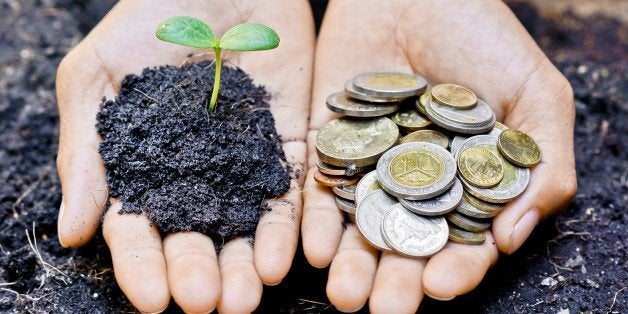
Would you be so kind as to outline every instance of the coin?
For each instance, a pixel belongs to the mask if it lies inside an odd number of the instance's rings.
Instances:
[[[421,114],[416,108],[409,107],[405,107],[395,113],[391,117],[392,121],[394,122],[402,129],[409,132],[418,130],[426,127],[432,124],[432,122]]]
[[[501,154],[508,160],[514,164],[521,167],[530,167],[540,162],[541,158],[541,152],[539,147],[533,139],[528,135],[517,130],[508,129],[510,130],[503,131],[499,136],[497,146]]]
[[[408,97],[378,97],[367,94],[356,90],[353,83],[353,80],[350,80],[345,83],[345,88],[344,93],[351,98],[352,98],[373,103],[385,103],[398,102]]]
[[[442,105],[454,108],[461,109],[469,109],[474,107],[478,101],[477,97],[474,92],[462,86],[454,84],[440,84],[433,87],[431,91],[432,97],[435,101]]]
[[[489,188],[496,185],[503,179],[504,173],[504,167],[500,158],[489,149],[481,146],[472,146],[461,151],[457,156],[457,160],[458,170],[461,176],[469,183],[479,187]]]
[[[355,197],[356,185],[350,185],[346,186],[337,186],[333,187],[332,191],[338,196],[345,199],[353,201],[355,201]]]
[[[478,233],[465,231],[451,226],[449,226],[449,235],[448,237],[451,241],[463,244],[475,245],[479,245],[485,242],[486,237],[484,233]]]
[[[355,198],[358,205],[366,196],[373,192],[381,189],[380,185],[377,178],[377,171],[373,170],[362,177],[356,186]]]
[[[463,194],[463,189],[462,185],[458,179],[454,179],[454,183],[451,188],[444,193],[433,198],[424,200],[410,201],[412,200],[399,199],[400,203],[407,209],[417,214],[425,216],[436,216],[443,215],[455,209],[461,202]]]
[[[470,217],[479,218],[490,218],[495,216],[499,213],[497,212],[487,212],[480,210],[477,208],[473,206],[466,200],[464,196],[463,196],[462,200],[459,205],[456,209],[456,211]]]
[[[433,111],[432,106],[434,102],[430,100],[425,108],[427,117],[435,124],[439,126],[448,130],[454,131],[458,133],[469,134],[479,134],[488,132],[492,130],[495,120],[495,115],[493,114],[491,119],[486,125],[476,126],[471,126],[468,124],[459,123],[454,121],[444,119]]]
[[[445,120],[461,124],[470,127],[478,127],[488,124],[494,117],[494,113],[489,105],[479,99],[476,106],[470,109],[459,109],[441,105],[433,101],[428,104],[436,115]]]
[[[327,164],[323,162],[319,159],[317,162],[317,169],[321,172],[325,174],[338,176],[339,175],[352,176],[358,173],[362,172],[367,171],[373,167],[364,167],[358,168],[353,165],[350,165],[349,168],[338,167],[333,165]]]
[[[459,136],[461,135],[457,135],[453,137],[450,147],[450,152],[451,150],[452,155],[456,156],[458,151],[460,147],[469,137]]]
[[[500,131],[505,131],[509,129],[507,126],[502,123],[498,121],[496,121],[494,127],[496,129]]]
[[[384,153],[377,163],[376,169],[379,182],[384,190],[397,197],[412,200],[420,200],[430,198],[440,194],[451,187],[454,182],[456,168],[454,159],[448,151],[432,143],[420,142],[412,142],[398,145]]]
[[[384,240],[381,231],[381,227],[383,216],[389,209],[391,205],[397,204],[397,200],[393,198],[383,191],[382,190],[378,190],[366,196],[359,204],[355,213],[355,219],[358,229],[368,242],[374,247],[384,251],[390,251],[391,249]]]
[[[497,215],[504,207],[504,204],[495,204],[487,202],[484,201],[477,198],[466,192],[464,192],[463,197],[469,204],[478,209],[485,212]]]
[[[463,215],[458,212],[450,212],[446,217],[447,221],[451,223],[464,230],[472,232],[479,232],[487,230],[491,225],[490,220],[486,220],[482,221],[481,220],[471,219]]]
[[[424,217],[413,214],[404,208],[401,204],[397,203],[389,208],[388,212],[384,215],[381,230],[384,239],[389,246],[397,252],[410,257],[420,257],[433,255],[444,247],[448,238],[448,228],[446,220],[441,217]]]
[[[344,117],[327,122],[318,132],[316,138],[316,147],[319,158],[326,163],[342,167],[362,167],[375,164],[380,156],[397,142],[399,131],[395,123],[386,117],[382,117],[371,119],[360,119]]]
[[[442,133],[437,131],[431,130],[420,130],[411,133],[401,138],[400,143],[402,144],[412,142],[426,142],[435,144],[446,149],[447,149],[449,142],[448,138]]]
[[[417,96],[424,92],[427,86],[427,81],[421,76],[414,74],[395,72],[370,72],[359,75],[352,81],[356,91],[379,97],[408,97]]]
[[[420,112],[425,115],[427,114],[425,108],[427,102],[431,100],[431,93],[428,91],[427,91],[421,95],[416,101],[416,107],[418,110]]]
[[[325,186],[332,187],[344,185],[351,185],[356,183],[359,181],[359,177],[337,176],[333,176],[327,175],[317,170],[314,175],[314,179],[319,183]]]
[[[336,204],[338,208],[345,212],[350,214],[354,214],[356,210],[356,207],[355,202],[346,199],[341,197],[336,196],[335,199]]]
[[[338,92],[328,96],[326,102],[327,108],[332,111],[349,116],[356,117],[377,117],[387,115],[400,109],[400,102],[388,103],[370,103],[363,101],[353,99],[349,97],[343,92]]]

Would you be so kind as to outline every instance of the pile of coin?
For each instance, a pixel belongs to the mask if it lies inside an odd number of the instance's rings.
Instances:
[[[368,242],[380,250],[392,250],[407,256],[429,256],[441,250],[448,240],[466,244],[482,244],[485,240],[484,231],[491,227],[491,219],[500,212],[505,204],[523,193],[529,182],[530,172],[528,168],[541,161],[540,149],[531,137],[519,131],[513,130],[498,122],[492,109],[469,89],[455,84],[439,84],[426,91],[427,81],[417,74],[382,72],[360,74],[345,84],[345,91],[330,95],[327,99],[328,109],[346,115],[329,122],[320,129],[316,138],[316,147],[319,158],[318,171],[314,177],[319,183],[332,187],[338,207],[346,212]]]

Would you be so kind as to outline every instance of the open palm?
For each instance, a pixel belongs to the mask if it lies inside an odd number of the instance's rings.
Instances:
[[[98,153],[99,138],[94,127],[102,96],[112,99],[119,88],[121,79],[128,73],[140,73],[143,68],[167,64],[180,66],[188,54],[200,51],[158,41],[154,36],[155,28],[163,20],[174,15],[189,15],[208,22],[219,35],[236,24],[247,22],[261,22],[274,28],[282,39],[282,44],[275,50],[250,54],[224,54],[228,65],[239,66],[251,76],[256,84],[264,85],[272,95],[271,107],[288,161],[297,169],[302,168],[306,155],[305,139],[310,92],[314,37],[312,17],[306,2],[286,0],[258,3],[254,1],[172,1],[128,0],[119,3],[103,20],[60,64],[57,79],[57,92],[61,122],[61,132],[58,166],[63,192],[59,221],[59,239],[65,247],[80,246],[89,241],[97,230],[108,197],[103,163]],[[281,198],[269,201],[272,210],[261,217],[253,247],[248,239],[237,239],[227,243],[217,258],[212,240],[204,235],[192,232],[169,234],[163,239],[145,215],[118,215],[121,203],[113,199],[103,222],[103,234],[111,252],[116,277],[121,289],[141,312],[158,312],[165,309],[172,295],[185,312],[201,313],[210,311],[217,307],[223,312],[250,312],[256,308],[261,298],[262,284],[278,284],[289,270],[297,244],[301,210],[300,179],[293,178],[290,191]]]
[[[305,187],[302,232],[304,252],[309,262],[318,268],[331,264],[326,292],[330,300],[340,311],[357,311],[369,300],[370,311],[386,313],[416,312],[424,293],[437,299],[446,300],[469,291],[479,284],[487,270],[498,258],[498,250],[509,254],[520,247],[539,221],[565,206],[574,195],[576,188],[573,149],[573,133],[574,113],[572,91],[567,81],[555,68],[504,4],[495,0],[454,1],[415,0],[376,1],[343,0],[330,2],[317,43],[310,129],[308,136],[308,174]],[[323,124],[338,116],[325,108],[325,99],[329,94],[342,90],[345,81],[363,72],[388,70],[420,73],[432,84],[447,82],[468,86],[492,107],[500,121],[512,128],[519,129],[531,135],[540,146],[543,154],[542,162],[532,169],[531,180],[526,192],[508,205],[494,221],[492,231],[486,231],[487,240],[483,245],[475,246],[450,243],[440,252],[428,259],[411,259],[391,253],[380,254],[367,244],[352,223],[343,224],[343,216],[336,207],[333,194],[313,180],[317,158],[314,146],[315,133]]]

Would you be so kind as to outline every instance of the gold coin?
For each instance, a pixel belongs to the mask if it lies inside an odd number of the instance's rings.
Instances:
[[[490,213],[497,213],[501,211],[504,207],[504,204],[496,204],[484,201],[477,198],[469,194],[465,191],[463,193],[463,197],[469,204],[478,209],[485,212]]]
[[[477,103],[477,96],[470,90],[462,86],[454,84],[440,84],[433,87],[431,91],[432,98],[438,103],[444,106],[452,107],[458,109],[469,109],[474,107]]]
[[[429,102],[430,101],[432,97],[430,92],[428,91],[426,91],[426,92],[422,94],[416,102],[416,107],[420,113],[421,112],[423,115],[427,115],[427,113],[425,107],[428,101]]]
[[[397,183],[409,187],[424,187],[433,184],[439,180],[444,176],[445,168],[444,160],[437,154],[431,151],[424,149],[410,150],[396,156],[391,160],[389,168],[390,174],[392,178]]]
[[[448,236],[451,241],[463,244],[477,245],[482,244],[485,242],[486,237],[484,233],[478,233],[465,231],[454,227],[449,226],[449,234]]]
[[[320,171],[316,171],[314,175],[314,179],[319,183],[325,186],[333,187],[340,186],[346,186],[356,184],[360,180],[359,176],[350,177],[344,176],[333,176],[324,174]]]
[[[437,131],[431,130],[420,130],[411,133],[401,138],[400,143],[402,144],[412,142],[427,142],[435,144],[446,149],[447,149],[449,143],[449,139],[442,133]]]
[[[420,95],[425,89],[427,85],[427,81],[419,75],[399,72],[372,72],[362,74],[356,77],[353,82],[355,89],[362,92],[375,96],[388,97],[410,97]]]
[[[392,147],[398,141],[399,131],[397,125],[388,118],[384,117],[369,119],[359,119],[345,117],[333,120],[324,125],[318,132],[316,136],[316,147],[319,158],[326,163],[336,166],[348,168],[354,166],[358,168],[375,164],[379,158],[384,152]]]
[[[490,150],[480,146],[475,146],[466,149],[459,154],[457,162],[460,173],[467,182],[476,186],[486,188],[494,186],[500,183],[504,176],[504,165],[498,156]]]
[[[498,140],[497,146],[501,154],[509,161],[521,167],[530,167],[540,162],[541,158],[541,152],[539,147],[535,141],[528,135],[520,131],[510,129],[501,133]]]
[[[432,122],[420,113],[417,109],[410,107],[405,107],[393,114],[391,118],[398,126],[407,131],[415,131],[426,127],[432,124]]]
[[[507,126],[497,121],[496,121],[494,125],[494,128],[499,129],[497,130],[505,131],[509,129]]]

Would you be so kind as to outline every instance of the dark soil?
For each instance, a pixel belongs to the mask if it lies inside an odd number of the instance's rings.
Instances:
[[[627,293],[628,273],[626,216],[628,143],[626,90],[628,67],[628,27],[617,21],[602,17],[582,19],[571,14],[556,16],[542,16],[527,4],[516,4],[514,9],[541,47],[570,80],[575,92],[577,115],[575,137],[579,191],[573,202],[563,213],[541,225],[522,249],[512,256],[503,256],[475,291],[446,303],[426,299],[421,308],[423,313],[461,311],[475,313],[556,313],[567,308],[571,313],[628,313]],[[60,187],[55,168],[58,132],[58,122],[54,92],[54,74],[59,61],[106,12],[112,1],[66,0],[0,0],[0,312],[122,313],[134,311],[115,284],[107,248],[99,237],[87,247],[77,250],[60,249],[56,235],[56,219],[60,198]],[[334,312],[324,294],[327,271],[315,269],[308,265],[301,251],[297,253],[293,267],[287,278],[278,286],[266,287],[259,311],[271,313]],[[36,238],[36,250],[29,245],[27,233],[31,233],[31,243]],[[168,312],[179,312],[175,305]]]
[[[218,244],[239,236],[251,236],[255,231],[261,210],[269,210],[264,200],[280,195],[289,189],[290,177],[282,165],[285,158],[268,104],[268,96],[263,87],[253,85],[252,80],[241,69],[223,67],[218,105],[210,115],[207,111],[207,102],[213,86],[214,64],[207,61],[178,68],[170,66],[144,70],[141,75],[128,75],[123,79],[121,88],[114,101],[105,101],[97,118],[97,129],[103,140],[99,146],[107,171],[107,180],[111,196],[122,199],[121,213],[140,212],[145,211],[161,232],[195,231],[211,235]]]

